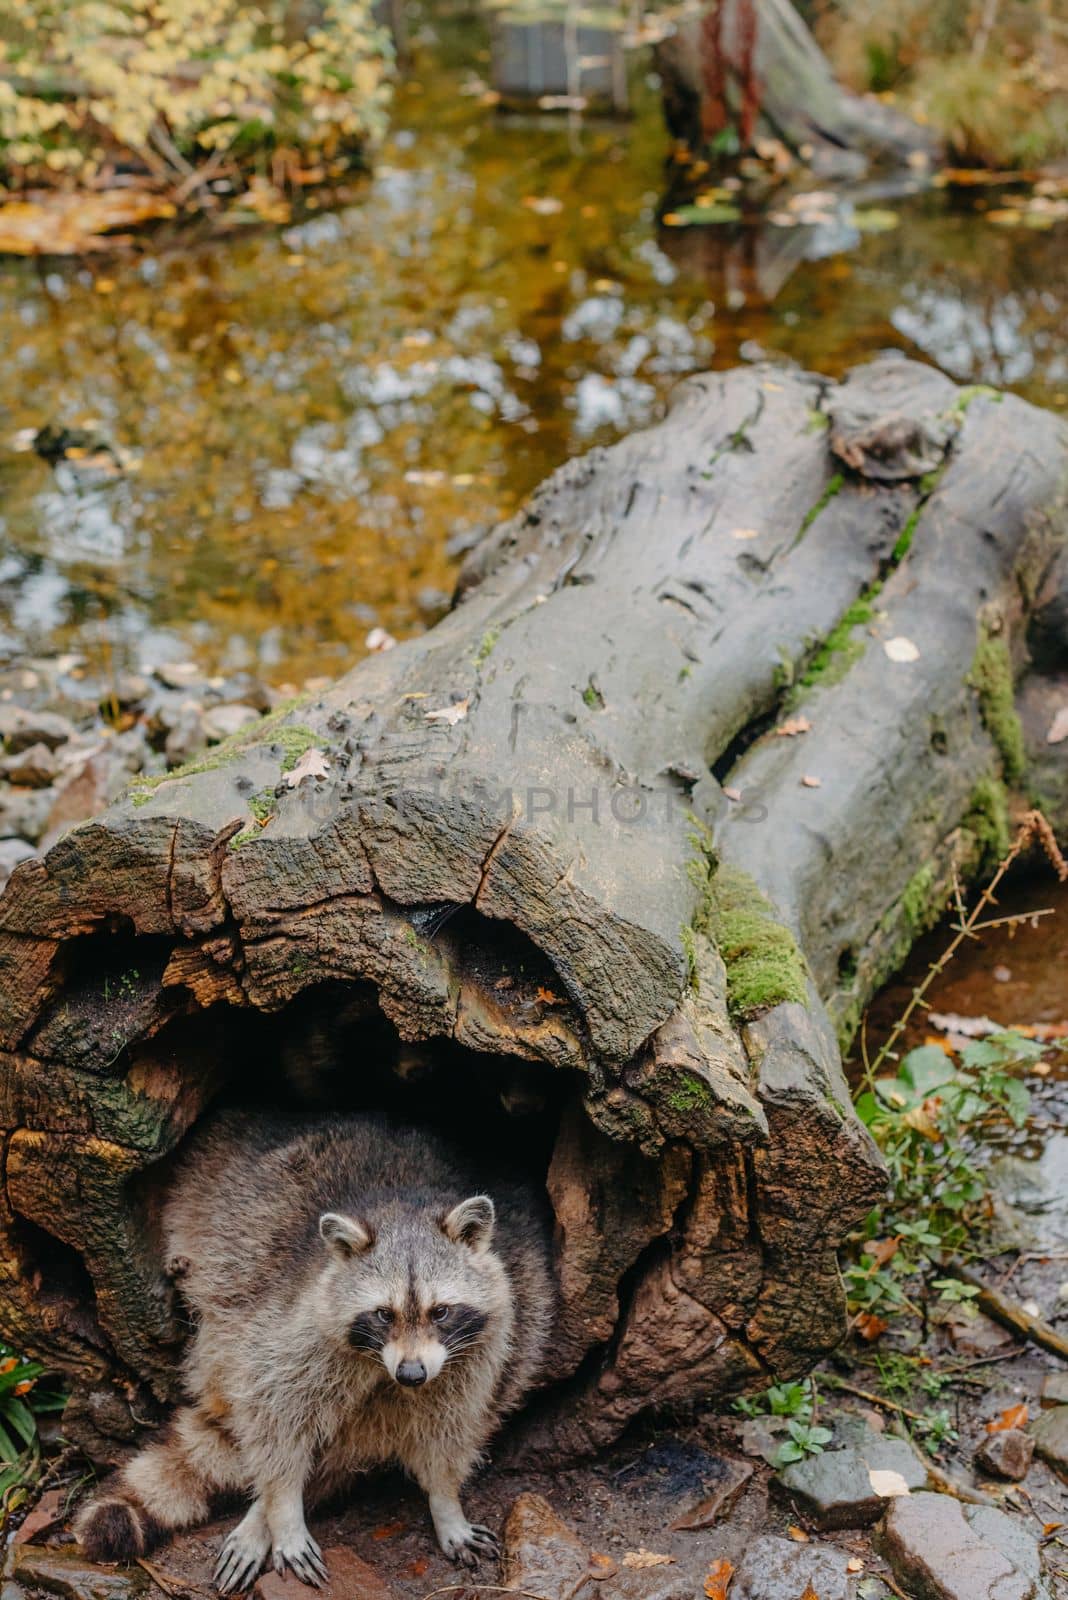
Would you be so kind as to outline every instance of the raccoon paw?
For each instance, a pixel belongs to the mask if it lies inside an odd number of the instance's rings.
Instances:
[[[448,1537],[443,1546],[444,1552],[454,1563],[470,1569],[475,1568],[483,1558],[497,1560],[500,1555],[500,1545],[497,1536],[488,1528],[482,1525],[472,1524]]]
[[[305,1528],[299,1535],[280,1543],[276,1542],[273,1549],[273,1563],[276,1571],[282,1574],[287,1568],[305,1583],[317,1588],[328,1581],[329,1575],[318,1544]]]
[[[249,1589],[263,1566],[270,1550],[270,1540],[264,1520],[250,1513],[230,1534],[221,1547],[213,1578],[216,1587],[221,1594],[230,1594]]]

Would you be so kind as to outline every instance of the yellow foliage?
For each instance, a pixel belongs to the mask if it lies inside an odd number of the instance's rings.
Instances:
[[[386,32],[374,22],[370,0],[268,0],[254,8],[229,0],[7,0],[0,23],[0,159],[13,183],[32,181],[68,171],[89,182],[107,161],[133,162],[157,177],[181,182],[204,160],[272,144],[329,150],[376,141],[384,131],[390,88],[391,47]]]

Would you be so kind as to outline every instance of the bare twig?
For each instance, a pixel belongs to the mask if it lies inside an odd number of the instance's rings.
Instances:
[[[1068,1338],[1043,1320],[1027,1312],[1019,1302],[991,1287],[972,1269],[957,1260],[951,1260],[946,1269],[962,1281],[978,1289],[977,1304],[984,1312],[1019,1336],[1068,1361]]]
[[[1068,865],[1058,847],[1048,821],[1040,811],[1031,809],[1023,819],[1010,847],[970,913],[964,917],[962,897],[956,885],[957,921],[953,938],[939,958],[931,964],[925,977],[917,987],[874,1059],[865,1069],[865,1082],[869,1088],[873,1086],[876,1073],[894,1051],[916,1009],[926,1005],[926,993],[952,960],[963,943],[986,928],[1011,924],[1021,925],[1044,913],[1021,913],[983,921],[984,912],[997,904],[996,893],[1008,871],[1028,844],[1034,841],[1039,844],[1062,882],[1068,881]]]

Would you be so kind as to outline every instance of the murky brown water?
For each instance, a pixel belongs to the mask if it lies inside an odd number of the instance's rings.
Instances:
[[[812,233],[741,226],[684,233],[656,226],[666,144],[654,89],[638,88],[636,117],[622,124],[500,117],[466,89],[486,66],[484,41],[470,20],[425,23],[413,79],[400,91],[392,133],[373,176],[349,205],[294,226],[201,243],[142,241],[132,253],[79,267],[0,266],[0,332],[8,374],[0,415],[0,632],[9,651],[79,650],[104,672],[191,655],[210,668],[247,667],[278,683],[341,670],[377,623],[405,635],[438,615],[463,548],[566,456],[654,418],[680,374],[771,353],[834,372],[888,344],[926,356],[962,380],[1006,383],[1042,403],[1068,408],[1068,358],[1059,338],[1068,288],[1064,225],[1045,233],[999,227],[940,193],[896,202],[898,228],[861,237],[844,226]],[[13,452],[11,442],[48,423],[80,427],[124,454],[124,472]],[[792,265],[803,249],[831,254]]]

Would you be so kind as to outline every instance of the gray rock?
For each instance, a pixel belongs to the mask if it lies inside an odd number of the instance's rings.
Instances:
[[[112,692],[119,705],[125,707],[137,706],[147,698],[151,691],[151,684],[149,678],[137,673],[121,673],[116,680]]]
[[[0,736],[9,754],[16,753],[33,745],[42,744],[52,751],[73,738],[76,732],[74,725],[65,717],[44,710],[34,711],[3,703],[0,707]]]
[[[843,1441],[842,1447],[808,1457],[781,1470],[778,1480],[818,1528],[826,1530],[865,1526],[875,1523],[885,1508],[887,1499],[872,1486],[871,1471],[892,1471],[900,1476],[911,1491],[927,1484],[927,1468],[906,1440],[880,1433],[860,1419],[845,1413],[834,1419],[836,1436]]]
[[[1026,1522],[992,1506],[968,1505],[964,1507],[965,1519],[974,1532],[981,1538],[1001,1551],[1021,1571],[1037,1581],[1042,1579],[1042,1562],[1040,1546]],[[1036,1589],[1036,1594],[1045,1595],[1045,1588]]]
[[[33,846],[20,839],[2,839],[0,843],[0,886],[4,885],[11,873],[21,860],[30,858],[36,854]]]
[[[976,1452],[975,1461],[981,1469],[995,1476],[1012,1481],[1023,1480],[1031,1465],[1035,1447],[1035,1440],[1021,1429],[1009,1428],[989,1434]]]
[[[17,752],[0,759],[0,773],[8,782],[22,787],[41,788],[52,785],[59,771],[59,763],[48,745],[39,742],[20,748]]]
[[[1068,1404],[1068,1371],[1058,1371],[1046,1374],[1042,1386],[1042,1398],[1060,1404]]]
[[[157,666],[154,670],[155,677],[170,689],[186,689],[192,684],[202,684],[205,676],[194,662],[186,662],[167,663]]]
[[[799,1600],[809,1586],[821,1600],[853,1600],[855,1588],[847,1571],[847,1555],[833,1547],[811,1543],[803,1544],[771,1535],[763,1535],[750,1543],[736,1571],[731,1591],[731,1600]]]
[[[771,1465],[776,1464],[779,1449],[788,1436],[788,1422],[786,1418],[769,1416],[747,1419],[741,1429],[740,1437],[741,1447],[747,1455],[760,1456]]]
[[[165,751],[169,764],[173,766],[184,762],[207,746],[208,738],[201,709],[189,706],[179,714],[166,738]]]
[[[893,1500],[879,1531],[878,1542],[900,1585],[923,1600],[1040,1600],[1042,1586],[1005,1553],[966,1522],[959,1502],[948,1496],[923,1492]]]
[[[220,705],[206,712],[203,718],[203,728],[209,739],[219,741],[227,739],[244,727],[259,720],[259,713],[250,705],[240,704]]]
[[[1057,1468],[1068,1469],[1068,1404],[1043,1411],[1029,1426],[1028,1431],[1034,1439],[1035,1449],[1039,1456]]]
[[[22,839],[34,844],[38,842],[44,832],[55,798],[55,791],[51,789],[16,789],[0,786],[0,837]]]

